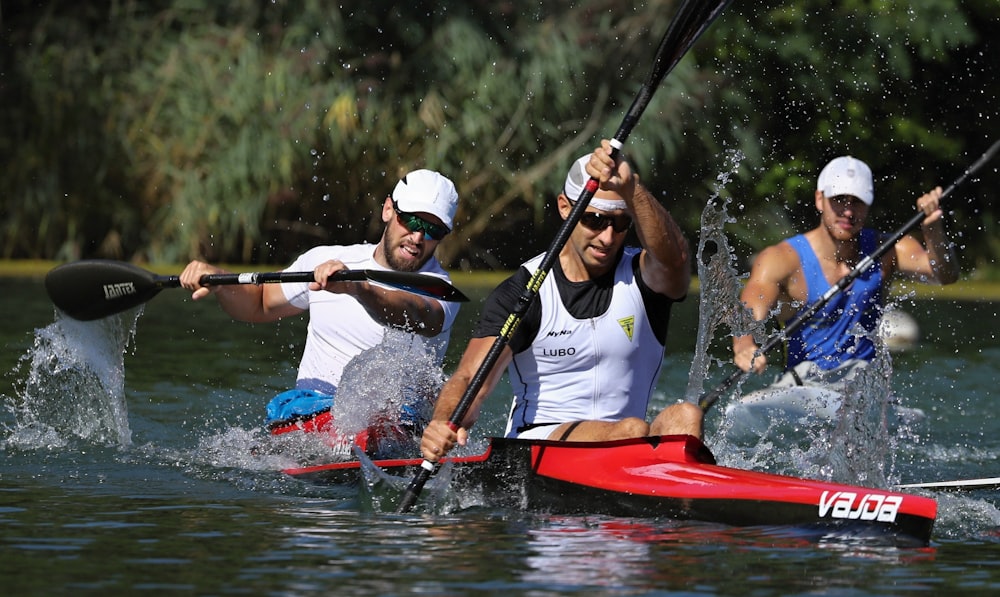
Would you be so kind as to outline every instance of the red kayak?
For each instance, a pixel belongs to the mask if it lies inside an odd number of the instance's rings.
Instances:
[[[452,482],[464,492],[479,491],[487,505],[522,508],[560,514],[603,514],[615,516],[663,517],[710,522],[736,526],[797,526],[829,535],[886,539],[897,545],[928,545],[938,506],[932,498],[718,466],[710,450],[695,437],[678,435],[595,443],[491,438],[487,452],[474,456],[446,458],[453,465]],[[361,462],[354,460],[284,470],[289,475],[313,483],[354,484],[361,479]],[[423,460],[419,459],[374,460],[374,464],[390,475],[412,478]]]

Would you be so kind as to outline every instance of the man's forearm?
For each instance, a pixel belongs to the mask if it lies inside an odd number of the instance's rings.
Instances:
[[[636,184],[633,200],[633,210],[635,214],[635,226],[641,245],[653,259],[670,269],[686,268],[689,261],[689,245],[680,228],[668,210],[641,184]]]
[[[960,273],[960,268],[957,257],[954,251],[953,243],[949,240],[942,225],[938,222],[924,228],[925,241],[932,271],[937,282],[941,284],[951,284],[958,280]]]
[[[444,323],[444,310],[435,300],[406,292],[388,289],[367,282],[353,283],[352,294],[362,305],[373,319],[381,324],[409,331],[422,336],[432,337],[441,333]]]

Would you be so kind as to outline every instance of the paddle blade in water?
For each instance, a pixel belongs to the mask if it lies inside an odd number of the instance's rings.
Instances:
[[[91,321],[130,309],[148,301],[162,289],[154,274],[127,263],[107,260],[85,260],[57,266],[46,275],[45,288],[54,305],[70,317],[82,321]]]

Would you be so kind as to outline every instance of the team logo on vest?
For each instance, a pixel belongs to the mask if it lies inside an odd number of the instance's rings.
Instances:
[[[635,319],[634,315],[618,319],[617,321],[627,336],[631,342],[633,338]]]

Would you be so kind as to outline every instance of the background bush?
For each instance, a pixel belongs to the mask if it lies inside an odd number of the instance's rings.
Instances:
[[[196,256],[224,262],[282,264],[313,244],[376,241],[380,230],[379,207],[400,175],[419,166],[438,170],[455,180],[462,198],[457,230],[439,249],[443,263],[457,269],[510,268],[547,247],[557,224],[552,207],[568,163],[614,132],[651,66],[652,55],[678,2],[654,0],[626,5],[612,0],[400,3],[379,2],[119,1],[100,6],[59,0],[41,4],[24,0],[0,3],[3,49],[0,59],[0,192],[3,258],[77,259],[92,256],[178,264]],[[735,176],[722,192],[735,200],[734,244],[744,256],[790,232],[813,225],[811,198],[819,168],[834,156],[848,152],[869,162],[877,176],[875,223],[887,231],[910,219],[914,197],[936,184],[949,184],[1000,135],[1000,60],[995,33],[1000,27],[1000,4],[993,0],[739,2],[734,2],[663,84],[627,143],[627,151],[644,178],[695,240],[701,211],[736,151],[741,158]],[[997,164],[992,164],[948,199],[951,230],[960,243],[967,270],[985,270],[1000,257],[996,211]]]

